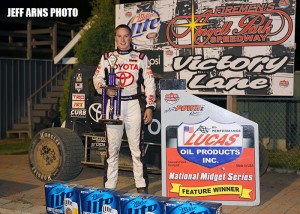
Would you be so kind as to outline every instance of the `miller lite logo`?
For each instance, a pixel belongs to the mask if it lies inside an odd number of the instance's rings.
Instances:
[[[129,20],[128,25],[131,29],[132,33],[132,43],[138,46],[149,46],[149,40],[152,41],[152,40],[157,38],[159,34],[160,26],[161,26],[160,15],[155,10],[151,9],[148,9],[138,13]]]
[[[208,168],[212,168],[235,160],[242,154],[243,144],[243,127],[235,123],[225,124],[216,122],[209,118],[199,123],[195,124],[186,124],[182,123],[178,128],[178,145],[177,149],[179,154],[185,159],[189,161],[203,166]]]
[[[163,204],[159,200],[155,200],[155,198],[150,196],[141,196],[130,193],[129,193],[122,195],[120,199],[121,209],[121,213],[132,214],[159,214],[164,213],[164,208]]]

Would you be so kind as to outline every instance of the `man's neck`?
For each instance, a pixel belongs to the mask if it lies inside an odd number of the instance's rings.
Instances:
[[[125,54],[126,54],[130,53],[133,49],[133,47],[131,47],[127,50],[121,50],[118,48],[117,47],[117,52],[122,55]]]

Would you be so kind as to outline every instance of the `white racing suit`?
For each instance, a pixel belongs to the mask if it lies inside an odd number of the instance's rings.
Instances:
[[[149,60],[145,54],[132,49],[125,51],[117,50],[105,53],[102,57],[93,78],[94,86],[98,93],[102,93],[101,86],[108,85],[109,65],[107,59],[112,53],[118,58],[115,67],[114,65],[116,76],[116,84],[120,83],[120,84],[124,89],[121,90],[121,111],[120,118],[124,123],[121,125],[106,125],[106,134],[107,138],[105,164],[104,185],[107,188],[116,188],[118,177],[119,153],[123,135],[124,125],[133,162],[133,170],[135,182],[137,188],[148,187],[148,177],[144,157],[143,134],[143,115],[142,111],[145,107],[154,110],[156,105],[155,100],[155,91],[156,89],[154,79]],[[146,103],[141,103],[142,88],[143,86],[146,98]],[[108,119],[108,113],[109,105],[108,103],[106,116]]]

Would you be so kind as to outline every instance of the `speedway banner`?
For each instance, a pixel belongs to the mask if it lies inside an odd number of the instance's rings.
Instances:
[[[163,74],[174,74],[181,79],[187,79],[187,90],[193,94],[222,95],[252,95],[275,96],[293,96],[294,78],[295,32],[295,0],[278,0],[264,1],[260,0],[238,1],[225,1],[217,0],[213,1],[195,0],[161,0],[122,4],[116,5],[116,24],[126,24],[131,27],[133,35],[133,45],[140,50],[153,50],[160,54],[151,61],[158,67],[153,69],[154,73]]]

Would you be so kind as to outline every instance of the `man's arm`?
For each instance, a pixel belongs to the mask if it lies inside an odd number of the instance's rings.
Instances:
[[[151,123],[153,116],[153,111],[155,110],[156,106],[156,89],[155,80],[152,71],[150,61],[149,61],[147,56],[145,56],[143,60],[144,65],[143,70],[143,74],[145,90],[146,100],[146,108],[144,116],[144,123],[147,124]]]
[[[105,70],[104,72],[105,67],[104,60],[104,56],[102,56],[99,63],[97,68],[93,77],[93,83],[95,88],[98,93],[98,94],[102,94],[102,89],[100,88],[106,85],[105,76]]]

